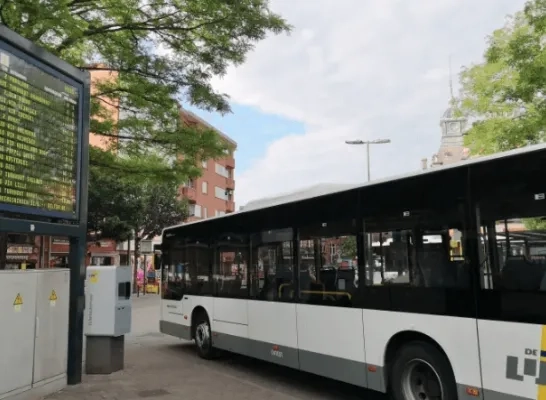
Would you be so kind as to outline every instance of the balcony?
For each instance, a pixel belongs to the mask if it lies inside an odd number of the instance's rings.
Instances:
[[[231,178],[226,178],[226,189],[229,189],[234,190],[235,188],[235,180]]]
[[[225,162],[225,167],[229,169],[234,169],[235,167],[235,159],[232,157],[228,157],[224,160]]]
[[[196,189],[192,187],[191,187],[186,186],[182,187],[181,193],[182,197],[187,198],[190,203],[195,203],[196,201]]]

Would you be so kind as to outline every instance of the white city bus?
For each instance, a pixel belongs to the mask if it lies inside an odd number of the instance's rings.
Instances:
[[[162,238],[162,297],[160,329],[163,333],[194,341],[201,357],[211,358],[220,350],[231,351],[374,390],[391,393],[396,400],[460,399],[546,400],[546,323],[546,145],[539,145],[401,177],[350,187],[317,187],[312,190],[252,204],[237,213],[165,229]]]

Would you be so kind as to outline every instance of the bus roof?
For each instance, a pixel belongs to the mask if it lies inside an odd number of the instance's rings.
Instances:
[[[546,150],[546,143],[542,143],[537,145],[527,146],[522,148],[501,152],[486,156],[473,158],[463,161],[447,165],[406,173],[372,181],[353,184],[347,184],[325,183],[315,185],[292,192],[256,200],[250,202],[240,210],[235,212],[219,216],[211,217],[206,219],[184,223],[164,228],[162,232],[180,227],[204,223],[208,221],[232,217],[245,213],[266,209],[272,207],[311,199],[352,190],[410,178],[425,175],[438,173],[443,171],[466,167],[466,166],[486,163],[492,161],[536,152]]]

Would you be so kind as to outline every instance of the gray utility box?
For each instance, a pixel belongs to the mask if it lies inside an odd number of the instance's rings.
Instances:
[[[132,268],[128,266],[88,266],[86,274],[86,304],[84,326],[84,330],[86,337],[86,374],[107,374],[123,369],[124,349],[124,335],[130,333],[131,329],[132,306],[131,293]]]
[[[70,271],[66,269],[45,269],[41,270],[13,270],[0,271],[0,315],[2,319],[0,334],[0,399],[11,398],[38,398],[62,389],[66,386],[70,277]]]

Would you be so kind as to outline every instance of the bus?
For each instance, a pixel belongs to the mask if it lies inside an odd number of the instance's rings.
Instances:
[[[546,145],[541,144],[405,175],[358,185],[324,185],[310,190],[256,202],[235,213],[163,229],[162,238],[162,274],[160,332],[194,342],[199,356],[212,360],[221,351],[233,352],[392,395],[397,400],[525,400],[546,400]]]

